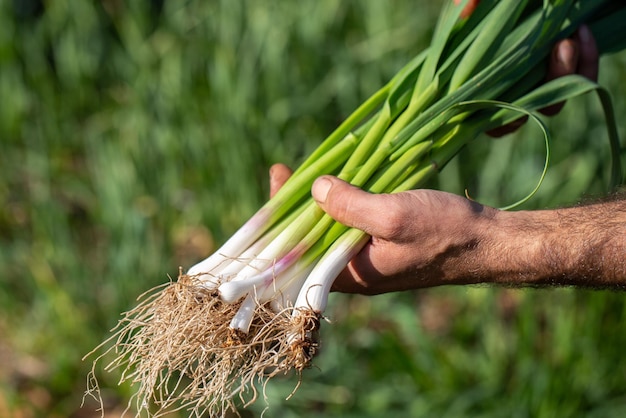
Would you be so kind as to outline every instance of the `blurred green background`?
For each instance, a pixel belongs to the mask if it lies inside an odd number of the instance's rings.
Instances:
[[[0,417],[99,417],[90,399],[80,408],[90,362],[80,359],[107,336],[122,312],[132,307],[138,294],[177,275],[178,266],[187,267],[209,254],[264,202],[268,193],[267,168],[276,161],[296,166],[345,116],[393,75],[406,61],[427,44],[440,6],[439,1],[309,0],[136,1],[0,0]],[[322,325],[323,350],[297,393],[285,402],[297,379],[279,379],[267,387],[271,417],[375,417],[440,416],[515,417],[624,416],[626,412],[626,295],[617,292],[564,289],[501,289],[486,287],[448,288],[370,297],[333,295],[327,313],[332,323]],[[606,192],[609,155],[602,115],[595,96],[571,100],[560,115],[551,119],[553,161],[544,185],[526,209],[568,205]],[[433,186],[460,194],[467,188],[472,197],[495,206],[511,203],[533,188],[544,161],[543,141],[531,125],[504,139],[480,138],[449,165]],[[626,112],[626,57],[623,53],[602,59],[601,82],[612,91],[619,121]],[[119,416],[133,388],[117,386],[118,374],[99,372],[108,417]],[[245,411],[246,416],[260,416],[265,406],[262,401]],[[626,137],[626,122],[619,129]]]

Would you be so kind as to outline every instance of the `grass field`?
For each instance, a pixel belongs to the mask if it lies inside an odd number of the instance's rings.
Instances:
[[[428,42],[441,2],[358,0],[247,1],[241,0],[163,2],[0,0],[0,399],[1,417],[99,417],[92,402],[80,407],[90,363],[80,359],[106,337],[122,312],[132,307],[138,294],[177,275],[179,266],[187,267],[214,251],[268,196],[267,168],[279,160],[295,167],[335,126]],[[487,287],[447,288],[372,297],[333,295],[327,313],[332,324],[323,324],[321,354],[292,399],[284,401],[297,382],[294,378],[279,379],[267,388],[271,417],[463,417],[605,417],[626,415],[626,295],[618,292],[565,289],[503,289]],[[553,160],[543,187],[524,209],[570,205],[606,192],[610,156],[598,100],[591,96],[570,101],[560,115],[550,119]],[[462,194],[465,188],[478,201],[497,206],[515,201],[532,189],[541,171],[544,154],[542,139],[531,126],[500,140],[482,137],[450,164],[432,187]],[[600,81],[613,94],[622,137],[626,136],[626,54],[603,58]],[[116,372],[99,374],[109,417],[119,416],[133,388],[118,385]],[[266,404],[258,402],[243,415],[259,417]]]

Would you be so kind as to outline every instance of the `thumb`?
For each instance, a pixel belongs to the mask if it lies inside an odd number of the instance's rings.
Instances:
[[[333,176],[322,176],[315,180],[312,186],[312,195],[317,204],[330,216],[337,221],[347,226],[359,229],[373,236],[385,238],[389,228],[384,209],[386,205],[385,196],[389,199],[392,196],[372,194],[365,191]]]

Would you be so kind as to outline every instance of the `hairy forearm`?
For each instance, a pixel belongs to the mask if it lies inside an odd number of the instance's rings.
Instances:
[[[540,211],[499,212],[491,221],[485,230],[481,253],[484,264],[475,271],[481,276],[479,281],[518,286],[571,285],[600,288],[626,288],[626,200],[622,197],[612,201],[564,209]]]

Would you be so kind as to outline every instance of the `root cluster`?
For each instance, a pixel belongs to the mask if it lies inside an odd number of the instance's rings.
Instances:
[[[275,376],[293,371],[299,375],[310,363],[317,350],[317,331],[319,327],[319,316],[311,311],[299,311],[296,316],[290,308],[277,312],[272,311],[267,304],[257,306],[254,320],[248,334],[229,328],[230,321],[241,303],[229,304],[223,303],[215,291],[207,290],[193,277],[181,274],[177,281],[156,288],[143,295],[137,307],[123,314],[111,337],[90,354],[108,346],[95,360],[89,379],[88,393],[99,399],[99,390],[95,375],[96,364],[106,358],[108,363],[104,370],[121,369],[120,383],[131,382],[136,389],[126,411],[135,410],[136,415],[162,416],[176,410],[187,410],[191,416],[224,416],[229,410],[236,412],[237,403],[246,406],[258,399],[260,387],[262,393],[268,380]]]

